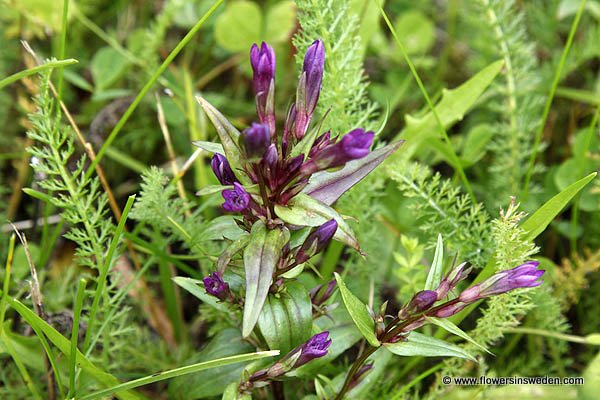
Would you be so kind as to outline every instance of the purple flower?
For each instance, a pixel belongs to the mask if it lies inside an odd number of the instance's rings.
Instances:
[[[485,281],[470,287],[461,293],[459,297],[462,302],[469,303],[484,298],[503,293],[519,288],[524,288],[535,287],[541,285],[543,281],[538,279],[546,272],[537,268],[540,262],[534,261],[530,261],[515,268],[497,273]]]
[[[250,53],[250,60],[253,71],[253,89],[255,94],[257,111],[260,122],[268,125],[272,135],[275,131],[274,98],[274,79],[276,62],[275,53],[272,47],[262,41],[260,48],[255,44],[252,47]]]
[[[259,158],[263,156],[271,143],[271,137],[269,132],[269,128],[267,125],[259,123],[253,123],[250,127],[244,131],[240,137],[241,146],[245,149],[246,155],[250,158]]]
[[[303,70],[298,87],[297,94],[297,119],[296,117],[295,135],[297,139],[301,139],[305,134],[317,104],[320,95],[323,73],[325,57],[324,43],[320,40],[316,40],[307,50],[304,61]]]
[[[211,166],[214,173],[217,178],[222,185],[231,185],[235,182],[238,182],[234,174],[226,157],[219,153],[215,153],[211,161]]]
[[[234,182],[234,189],[222,191],[222,195],[225,201],[222,206],[225,211],[232,212],[239,212],[244,210],[248,207],[250,200],[250,196],[241,184]]]
[[[329,334],[328,330],[312,336],[307,342],[295,349],[292,353],[300,352],[300,354],[293,366],[293,368],[297,368],[314,359],[322,357],[326,355],[331,344],[332,340],[328,338]]]
[[[228,298],[230,294],[229,287],[228,283],[224,282],[221,277],[217,272],[213,272],[212,274],[202,279],[205,287],[206,293],[218,298],[219,300],[223,301]]]
[[[295,259],[297,264],[301,264],[320,252],[326,247],[334,235],[338,227],[337,222],[333,219],[323,224],[308,236],[297,253]]]
[[[370,151],[370,147],[374,137],[374,132],[366,132],[361,127],[346,134],[338,143],[331,145],[325,147],[316,152],[312,158],[302,166],[301,170],[303,175],[307,176],[317,171],[340,166],[351,160],[365,157]]]
[[[472,268],[465,268],[468,263],[462,263],[456,267],[451,270],[442,280],[436,290],[437,294],[437,300],[440,300],[445,297],[450,290],[454,289],[459,282],[467,277],[471,269]]]

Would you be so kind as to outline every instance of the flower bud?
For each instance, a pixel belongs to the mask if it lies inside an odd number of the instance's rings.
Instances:
[[[456,267],[451,270],[442,280],[436,290],[437,294],[438,294],[437,299],[440,300],[445,297],[450,290],[454,289],[459,282],[467,277],[471,269],[470,268],[466,269],[467,263],[462,263]]]
[[[361,366],[358,370],[353,376],[348,386],[348,390],[350,390],[360,383],[368,373],[370,373],[372,368],[373,368],[374,363],[372,362],[368,362]]]
[[[309,235],[297,253],[295,259],[297,264],[301,264],[320,252],[326,247],[336,232],[338,225],[336,221],[332,219],[322,225]]]
[[[317,39],[307,50],[304,61],[302,74],[298,85],[297,96],[297,113],[295,129],[295,135],[298,140],[302,138],[305,134],[317,104],[320,94],[324,67],[325,53],[323,42]]]
[[[449,304],[437,310],[435,313],[431,314],[432,317],[445,318],[449,317],[456,314],[464,309],[464,308],[469,304],[465,303],[457,302],[459,303]]]
[[[215,175],[219,181],[223,185],[231,185],[235,182],[238,182],[234,174],[226,157],[219,153],[215,153],[211,161],[211,167]]]
[[[326,301],[328,300],[335,289],[336,285],[336,280],[334,279],[329,282],[326,286],[323,284],[318,285],[309,291],[309,296],[313,305],[318,306],[322,305]]]
[[[253,89],[255,94],[257,113],[258,113],[260,122],[268,125],[271,133],[274,134],[275,130],[274,99],[274,81],[276,61],[274,49],[263,41],[260,48],[255,43],[252,47],[250,53],[250,60],[253,71]]]
[[[250,196],[241,184],[234,182],[234,188],[230,190],[226,190],[222,191],[222,195],[225,200],[221,207],[226,211],[231,212],[239,212],[244,210],[248,207],[250,200]]]
[[[249,158],[261,158],[265,153],[271,143],[271,138],[268,126],[264,124],[252,123],[253,124],[240,135],[240,144]]]
[[[218,298],[219,300],[224,301],[230,296],[230,292],[228,283],[224,282],[221,277],[217,272],[213,272],[212,274],[202,279],[205,287],[206,293]]]

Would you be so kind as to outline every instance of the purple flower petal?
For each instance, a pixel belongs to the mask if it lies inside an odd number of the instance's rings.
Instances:
[[[242,185],[236,182],[234,185],[234,189],[222,191],[222,195],[225,200],[222,206],[225,211],[234,212],[239,212],[244,210],[248,207],[250,200],[250,196],[245,190]]]

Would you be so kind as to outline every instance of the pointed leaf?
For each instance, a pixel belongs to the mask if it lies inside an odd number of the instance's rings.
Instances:
[[[433,261],[429,272],[427,278],[424,290],[435,290],[441,282],[442,275],[443,253],[443,240],[441,234],[438,234],[436,248]]]
[[[333,204],[340,196],[359,182],[387,158],[397,150],[404,141],[397,141],[379,149],[373,151],[364,158],[348,162],[341,170],[333,172],[322,171],[315,174],[311,177],[309,183],[303,192],[318,200],[328,205]]]
[[[346,286],[339,274],[336,272],[334,275],[344,303],[352,319],[359,330],[365,338],[371,345],[377,347],[381,345],[375,334],[374,329],[374,322],[367,309],[367,306],[358,299]]]
[[[193,145],[206,151],[210,153],[219,153],[224,155],[225,151],[223,147],[220,143],[217,143],[205,141],[193,141],[192,144]]]
[[[482,350],[492,355],[494,355],[488,349],[478,343],[456,325],[447,319],[444,319],[425,316],[426,320],[446,330],[447,331],[464,339],[476,346]]]
[[[288,242],[290,234],[287,228],[268,230],[262,221],[257,221],[252,228],[249,242],[244,252],[244,260],[246,287],[245,302],[243,316],[243,326],[242,333],[243,337],[248,337],[251,333],[257,321],[268,294],[269,288],[271,284],[273,273],[280,256],[283,246]]]
[[[396,355],[405,356],[420,356],[431,357],[446,356],[463,358],[476,361],[476,359],[459,347],[441,340],[412,331],[414,332],[410,332],[407,342],[387,343],[384,344],[385,348]]]
[[[237,144],[240,133],[220,112],[201,96],[196,96],[196,99],[215,127],[223,148],[225,155],[234,171],[241,171],[243,163],[242,164],[240,150]],[[241,182],[245,184],[250,183],[244,173],[237,173],[236,175]]]
[[[286,285],[286,291],[275,295],[269,295],[259,316],[258,323],[262,336],[264,337],[270,349],[279,349],[283,355],[285,354],[308,339],[310,337],[312,325],[312,305],[308,292],[300,282],[288,282]]]
[[[577,193],[578,193],[590,182],[596,177],[597,173],[594,172],[575,182],[549,200],[530,216],[521,226],[522,229],[527,232],[526,237],[527,240],[532,240],[545,230],[545,229],[552,221]]]
[[[290,224],[301,226],[308,226],[317,227],[334,218],[338,224],[337,230],[334,236],[335,239],[350,246],[360,252],[360,247],[353,231],[341,216],[332,208],[318,200],[306,194],[300,193],[291,200],[286,206],[275,205],[275,211],[278,217]]]
[[[442,91],[442,98],[438,104],[436,104],[435,109],[444,127],[448,127],[461,120],[466,112],[475,104],[477,100],[500,72],[504,64],[502,60],[499,60],[486,67],[460,86],[456,88]],[[399,136],[407,141],[407,145],[405,146],[401,155],[405,159],[409,159],[415,152],[419,145],[436,136],[440,132],[432,112],[429,112],[420,118],[406,116],[406,126]]]

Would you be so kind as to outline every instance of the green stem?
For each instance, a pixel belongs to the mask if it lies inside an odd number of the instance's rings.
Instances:
[[[63,0],[62,26],[60,40],[59,55],[58,59],[63,59],[65,54],[66,42],[66,38],[68,19],[68,10],[69,0]],[[57,89],[58,97],[59,101],[62,100],[63,76],[63,68],[59,66],[58,73],[58,85]]]
[[[546,122],[555,93],[558,86],[565,63],[579,23],[580,18],[583,12],[586,0],[581,0],[578,11],[572,24],[566,44],[560,59],[558,67],[555,73],[549,95],[546,101],[540,125],[536,134],[522,191],[521,196],[523,203],[527,197],[527,193],[534,167],[538,148],[540,144]]]
[[[80,279],[78,286],[73,314],[73,324],[71,334],[71,354],[76,354],[78,347],[77,347],[79,335],[79,327],[85,292],[85,288],[87,283],[86,279]],[[77,397],[76,388],[76,357],[70,357],[70,365],[69,374],[70,378],[69,383],[69,393],[68,397]]]
[[[77,59],[66,59],[64,60],[50,61],[40,65],[24,70],[20,71],[1,80],[0,81],[0,90],[4,87],[25,77],[50,69],[54,68],[61,67],[78,63]]]

